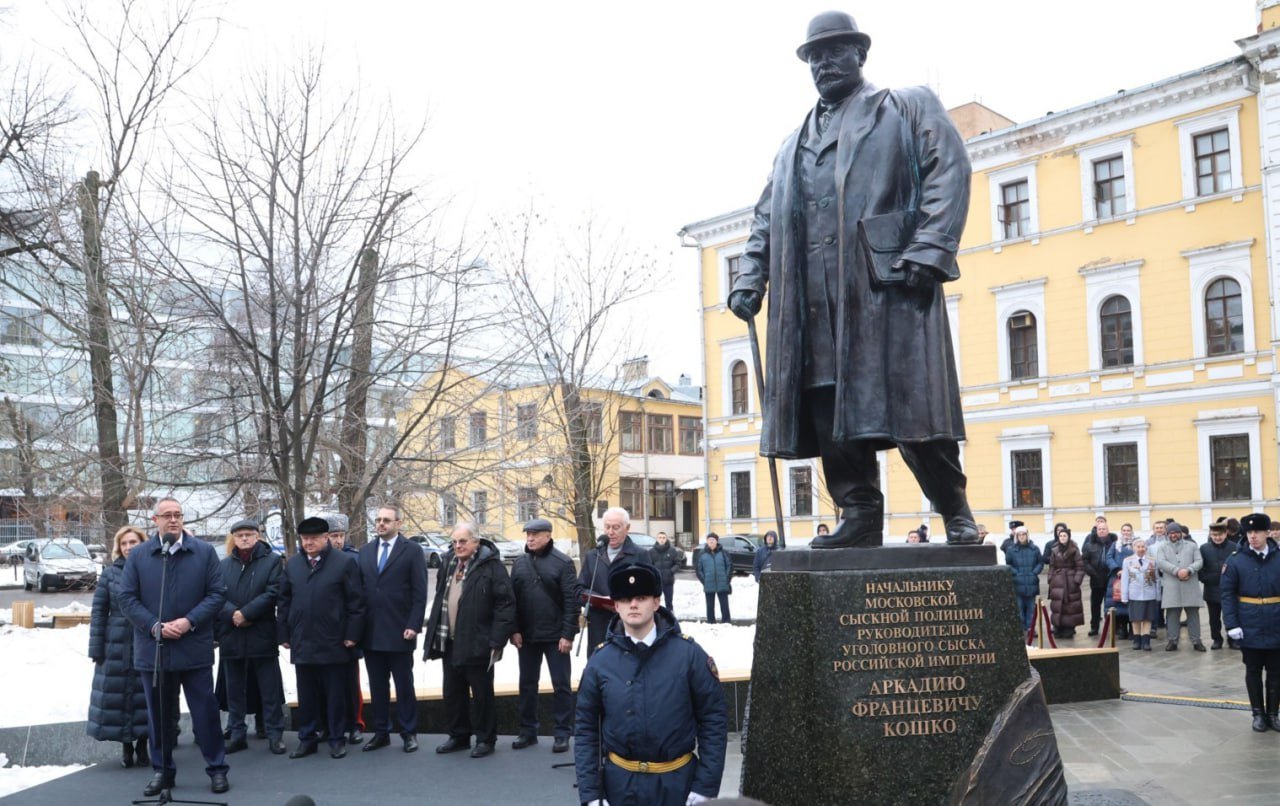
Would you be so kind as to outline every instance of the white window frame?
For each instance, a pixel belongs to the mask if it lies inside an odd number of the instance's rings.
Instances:
[[[746,252],[746,242],[720,249],[717,253],[719,286],[721,290],[719,297],[718,304],[723,307],[727,306],[727,301],[731,288],[729,282],[729,259],[733,257],[741,257]]]
[[[1243,323],[1243,350],[1239,353],[1232,353],[1212,358],[1221,358],[1255,352],[1256,345],[1250,252],[1254,239],[1205,248],[1183,251],[1182,256],[1188,260],[1191,296],[1191,323],[1194,357],[1198,359],[1208,358],[1205,322],[1205,294],[1209,285],[1218,278],[1227,277],[1236,281],[1241,288]]]
[[[1211,198],[1214,193],[1207,197],[1198,195],[1195,171],[1194,139],[1196,135],[1227,126],[1230,152],[1230,186],[1222,193],[1239,192],[1244,186],[1242,168],[1239,117],[1241,105],[1236,104],[1226,108],[1176,122],[1179,133],[1183,194],[1184,201],[1193,201],[1203,198]]]
[[[745,462],[727,462],[723,465],[724,477],[724,504],[725,520],[731,522],[735,521],[756,520],[757,508],[756,481],[756,470],[754,460]],[[747,472],[750,478],[750,515],[746,518],[740,518],[734,517],[732,506],[733,500],[732,478],[734,473],[740,473]]]
[[[1098,267],[1085,267],[1078,271],[1085,279],[1090,371],[1119,371],[1126,368],[1104,368],[1102,363],[1100,329],[1101,306],[1109,298],[1116,295],[1124,296],[1130,304],[1133,333],[1133,367],[1143,366],[1144,362],[1139,272],[1144,260],[1138,260]]]
[[[1133,134],[1081,148],[1076,151],[1080,162],[1082,201],[1082,221],[1088,224],[1110,221],[1130,215],[1137,210],[1132,153],[1132,144]],[[1125,183],[1125,209],[1107,218],[1098,218],[1094,196],[1094,163],[1104,160],[1108,160],[1117,156],[1122,157]]]
[[[817,518],[820,514],[820,500],[818,492],[822,479],[818,468],[816,459],[807,459],[803,460],[789,460],[785,462],[779,480],[781,484],[785,478],[784,517]],[[793,509],[793,499],[791,493],[791,470],[796,468],[809,468],[811,481],[811,511],[809,515],[797,515]]]
[[[752,356],[748,339],[743,337],[721,342],[722,384],[721,416],[726,418],[733,417],[750,417],[760,410],[760,402],[757,395]],[[738,361],[742,361],[747,368],[747,413],[736,415],[732,413],[732,367]]]
[[[1200,497],[1203,504],[1208,505],[1215,503],[1212,498],[1212,462],[1211,437],[1245,433],[1248,437],[1250,456],[1250,500],[1255,510],[1261,508],[1262,495],[1261,450],[1260,423],[1263,418],[1256,406],[1247,408],[1200,411],[1194,421],[1197,432]]]
[[[1047,425],[1004,429],[998,438],[1001,448],[1003,488],[1002,494],[1003,508],[1008,511],[1029,509],[1018,505],[1013,501],[1012,482],[1013,474],[1011,456],[1014,451],[1033,450],[1040,450],[1042,458],[1042,486],[1043,498],[1041,510],[1049,510],[1053,507],[1052,484],[1052,467],[1050,447],[1052,432]]]
[[[1044,291],[1047,278],[1038,278],[990,289],[996,298],[996,328],[999,377],[1002,384],[1033,383],[1048,376]],[[1012,380],[1010,374],[1008,331],[1008,320],[1015,314],[1024,310],[1032,313],[1036,319],[1038,373],[1036,377]]]
[[[1105,453],[1106,446],[1113,444],[1137,443],[1138,481],[1138,501],[1136,505],[1115,505],[1120,506],[1150,506],[1148,462],[1148,433],[1150,425],[1144,416],[1095,420],[1089,430],[1093,443],[1094,489],[1095,509],[1101,510],[1109,506],[1106,502],[1107,487]]]
[[[1040,231],[1038,212],[1036,172],[1036,162],[1030,162],[993,171],[988,174],[990,199],[991,232],[993,242],[1014,242],[1029,238],[1037,237]],[[1029,211],[1028,232],[1021,237],[1005,239],[1003,231],[1003,227],[998,216],[1002,201],[1001,187],[1024,179],[1028,182]]]

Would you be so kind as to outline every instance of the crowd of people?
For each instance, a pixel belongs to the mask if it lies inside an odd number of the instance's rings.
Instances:
[[[1150,537],[1137,536],[1129,522],[1114,533],[1106,517],[1097,517],[1088,535],[1078,544],[1068,524],[1057,523],[1043,551],[1030,542],[1028,526],[1017,520],[1009,522],[1010,533],[1001,546],[1013,579],[1022,626],[1030,638],[1036,617],[1042,572],[1046,573],[1050,622],[1056,638],[1072,638],[1085,623],[1084,582],[1089,586],[1089,636],[1097,636],[1108,612],[1112,613],[1117,639],[1129,641],[1133,651],[1151,651],[1161,629],[1165,631],[1164,651],[1178,651],[1184,630],[1194,652],[1226,649],[1241,650],[1255,731],[1280,730],[1280,559],[1276,559],[1280,525],[1261,512],[1239,519],[1222,517],[1209,526],[1207,539],[1199,544],[1184,525],[1171,518],[1155,522]],[[1201,634],[1200,608],[1205,608],[1211,643],[1206,647]]]
[[[519,653],[519,731],[511,747],[519,751],[539,743],[538,686],[544,661],[553,686],[553,753],[567,753],[575,735],[578,788],[592,800],[627,790],[651,792],[659,803],[697,803],[717,796],[727,741],[727,711],[714,662],[683,633],[669,607],[673,578],[684,557],[663,538],[651,553],[630,541],[627,511],[616,507],[603,514],[604,534],[576,574],[573,561],[551,543],[552,523],[539,517],[525,524],[525,550],[508,573],[495,546],[467,522],[455,525],[430,597],[424,552],[400,533],[402,513],[392,504],[377,509],[374,538],[358,549],[347,542],[345,516],[305,517],[297,526],[299,551],[284,561],[272,551],[254,520],[237,521],[226,538],[224,558],[184,529],[180,502],[166,497],[155,504],[153,535],[131,526],[120,529],[92,606],[89,654],[95,665],[88,731],[95,739],[120,743],[122,766],[151,766],[154,775],[143,791],[148,798],[174,788],[177,775],[172,752],[178,729],[178,695],[184,693],[212,792],[230,790],[228,755],[249,749],[247,715],[253,714],[268,752],[301,760],[327,745],[331,759],[343,759],[353,744],[370,753],[388,746],[397,731],[405,754],[418,751],[418,700],[414,682],[414,651],[441,662],[446,739],[435,752],[489,756],[498,742],[493,667],[509,644]],[[297,679],[296,747],[284,747],[284,700],[279,649],[286,649]],[[584,622],[589,632],[588,662],[575,706],[570,684],[570,652]],[[729,578],[730,566],[704,551],[713,580]],[[359,680],[361,660],[369,689],[367,724]]]

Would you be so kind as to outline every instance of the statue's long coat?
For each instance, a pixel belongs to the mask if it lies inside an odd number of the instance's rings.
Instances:
[[[941,281],[923,293],[899,285],[873,286],[858,238],[857,222],[867,217],[911,209],[914,186],[913,173],[918,172],[920,222],[901,256],[935,270],[939,280],[957,279],[955,256],[968,208],[970,167],[963,141],[936,96],[924,87],[895,91],[879,90],[865,82],[829,125],[840,125],[835,157],[837,205],[809,213],[839,216],[839,279],[835,327],[836,368],[834,438],[838,441],[871,440],[881,447],[903,442],[965,438],[959,391]],[[801,406],[804,341],[803,222],[797,209],[797,146],[808,127],[807,121],[786,139],[776,157],[770,179],[755,209],[752,230],[734,288],[768,292],[766,387],[761,453],[772,457],[803,458],[818,455],[813,429]]]

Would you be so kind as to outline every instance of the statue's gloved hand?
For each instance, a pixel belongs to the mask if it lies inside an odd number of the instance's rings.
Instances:
[[[917,291],[925,292],[930,291],[937,282],[937,276],[933,268],[904,259],[902,266],[905,270],[905,283],[907,287]]]
[[[728,306],[735,316],[744,321],[752,319],[760,310],[762,302],[761,296],[758,292],[748,289],[740,289],[732,292],[728,299]]]

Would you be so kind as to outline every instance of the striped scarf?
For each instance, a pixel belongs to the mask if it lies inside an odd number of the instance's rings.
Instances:
[[[458,559],[455,557],[449,565],[450,574],[442,595],[440,616],[435,636],[433,638],[433,646],[439,653],[444,654],[446,643],[450,639],[449,623],[449,591],[456,584],[462,584],[473,563],[467,562],[462,563],[460,568]]]

